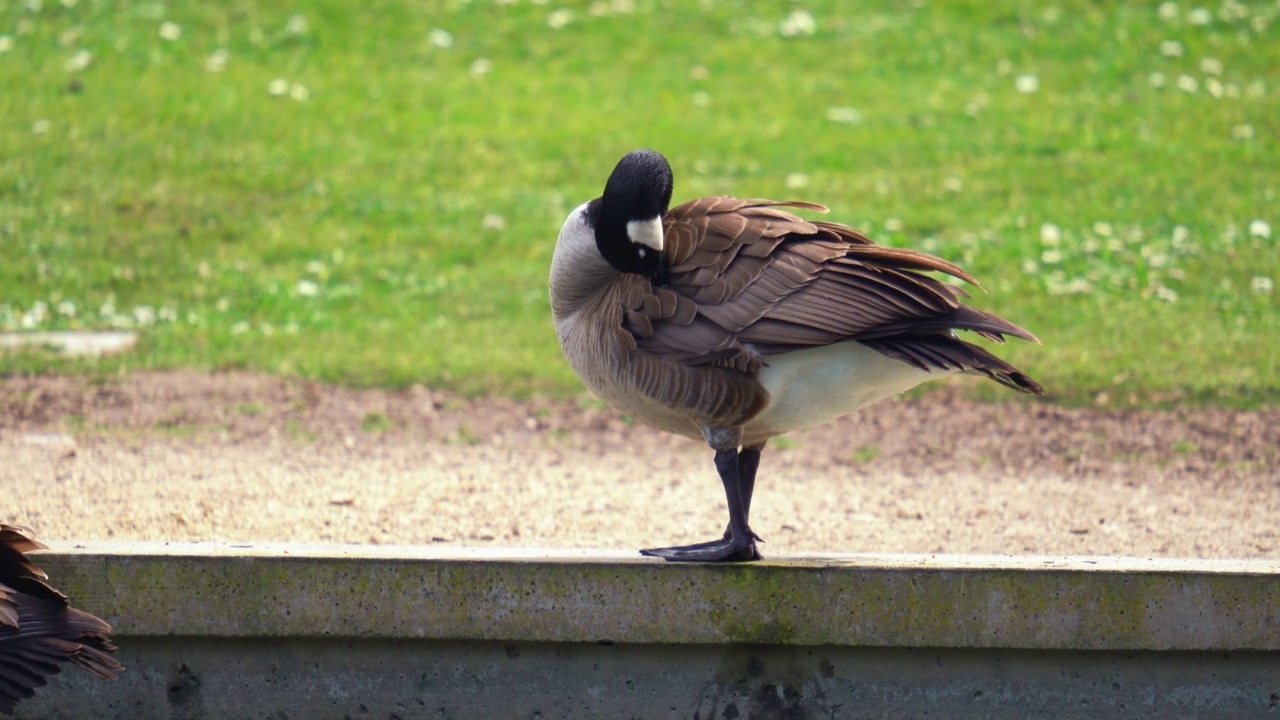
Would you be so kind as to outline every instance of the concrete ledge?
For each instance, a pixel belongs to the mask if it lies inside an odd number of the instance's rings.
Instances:
[[[827,556],[779,558],[751,565],[670,565],[626,552],[476,550],[416,548],[110,544],[56,547],[37,560],[76,602],[109,620],[120,636],[313,637],[586,642],[1095,650],[1280,650],[1280,563],[1109,558],[906,556]]]
[[[751,718],[870,717],[1229,718],[1274,717],[1280,704],[1280,563],[1080,558],[901,556],[800,556],[734,567],[668,565],[625,552],[448,550],[419,548],[108,544],[62,545],[38,555],[38,561],[77,604],[111,621],[127,672],[113,684],[70,670],[17,710],[18,718],[264,718]]]

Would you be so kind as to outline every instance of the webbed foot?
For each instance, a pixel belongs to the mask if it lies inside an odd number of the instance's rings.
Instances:
[[[720,539],[691,545],[646,549],[639,551],[643,555],[661,558],[669,562],[741,562],[762,560],[762,556],[755,543],[759,538],[753,533],[749,533],[744,539],[740,540],[728,535]]]

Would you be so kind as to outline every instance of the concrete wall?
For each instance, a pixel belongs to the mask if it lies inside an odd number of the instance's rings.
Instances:
[[[582,551],[530,552],[437,551],[427,548],[103,545],[56,548],[37,560],[77,604],[112,621],[128,673],[110,685],[70,670],[19,711],[19,718],[423,718],[1112,717],[1280,718],[1280,564],[1107,559],[842,556],[791,558],[734,566],[668,565],[626,554]]]

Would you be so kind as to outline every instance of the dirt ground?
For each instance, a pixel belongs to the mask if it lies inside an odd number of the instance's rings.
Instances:
[[[246,373],[143,373],[111,382],[55,377],[0,379],[0,520],[30,526],[44,539],[485,545],[627,549],[699,541],[719,535],[727,518],[708,448],[633,425],[596,402],[474,400],[421,389],[399,393],[347,389]],[[1033,402],[976,403],[946,389],[920,398],[884,402],[835,424],[775,442],[764,454],[751,521],[766,556],[812,552],[945,553],[1280,558],[1280,408],[1249,411],[1122,412],[1054,407]]]

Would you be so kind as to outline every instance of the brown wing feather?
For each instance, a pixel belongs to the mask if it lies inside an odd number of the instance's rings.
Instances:
[[[31,697],[36,689],[45,685],[49,676],[59,673],[62,663],[71,662],[101,678],[112,680],[124,667],[111,655],[116,649],[109,639],[111,628],[106,622],[88,613],[69,606],[67,597],[47,583],[47,576],[26,557],[23,553],[45,547],[30,537],[29,530],[0,523],[0,709],[11,710],[20,701]]]
[[[852,228],[834,223],[809,221],[789,213],[787,208],[826,211],[823,207],[806,203],[714,197],[695,200],[670,210],[664,221],[670,287],[653,289],[654,300],[641,296],[628,306],[623,326],[641,352],[680,365],[726,367],[753,373],[773,354],[850,340],[862,341],[887,355],[926,368],[976,372],[1026,391],[1039,391],[1039,386],[985,351],[963,353],[958,347],[975,347],[954,338],[951,331],[965,328],[997,342],[1010,335],[1036,341],[1029,332],[994,315],[963,306],[964,290],[922,273],[943,273],[977,286],[977,280],[955,264],[919,251],[879,246]]]

